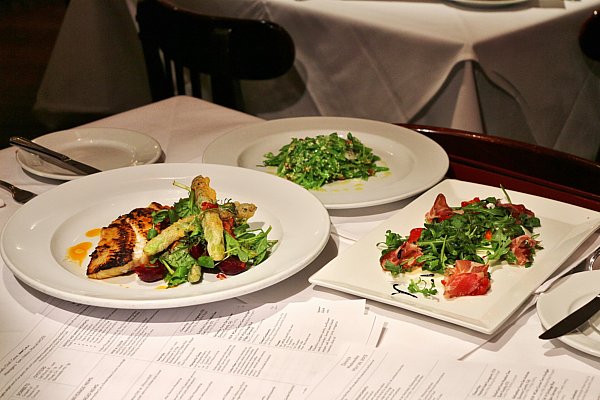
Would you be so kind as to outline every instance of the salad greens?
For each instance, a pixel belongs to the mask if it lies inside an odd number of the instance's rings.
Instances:
[[[435,284],[432,278],[429,284],[423,279],[420,276],[417,281],[411,280],[408,286],[408,291],[411,293],[420,293],[427,297],[429,296],[436,295],[439,291],[435,288]]]
[[[365,146],[355,137],[350,132],[345,139],[334,132],[328,135],[321,135],[299,139],[294,137],[289,144],[282,147],[276,155],[271,152],[264,155],[265,159],[262,166],[277,166],[277,175],[283,177],[308,189],[317,189],[325,184],[340,180],[356,178],[367,179],[378,172],[387,171],[387,167],[377,166],[376,162],[380,160],[379,156],[373,154],[372,149]]]
[[[382,268],[395,276],[418,267],[425,273],[447,274],[447,269],[455,266],[457,260],[467,260],[483,264],[505,261],[511,264],[517,264],[531,267],[536,250],[541,248],[532,230],[541,226],[540,220],[522,205],[505,204],[495,197],[481,199],[477,197],[472,200],[462,202],[460,207],[448,207],[443,198],[442,212],[435,213],[436,204],[426,216],[424,226],[412,229],[407,237],[387,229],[384,242],[377,243],[381,253],[380,263]],[[435,294],[436,290],[420,277],[418,281],[411,281],[408,287],[409,292],[414,293],[418,292],[426,295]],[[521,238],[521,250],[518,258],[515,252],[519,251],[516,241]],[[434,215],[431,219],[426,217]]]
[[[269,255],[276,241],[267,238],[271,229],[251,229],[247,221],[247,215],[237,210],[238,203],[227,199],[208,206],[204,203],[198,204],[195,191],[190,187],[174,182],[174,185],[188,190],[188,196],[179,200],[171,207],[153,212],[153,226],[148,233],[148,243],[144,251],[154,243],[161,243],[161,235],[171,236],[174,234],[166,231],[173,227],[178,227],[175,237],[164,239],[169,243],[165,250],[153,253],[148,264],[134,270],[143,281],[145,275],[151,275],[153,281],[162,278],[170,288],[186,282],[195,283],[201,282],[205,271],[229,275],[237,274],[263,262]],[[225,259],[215,260],[207,253],[207,243],[202,223],[202,219],[207,212],[217,212],[223,224],[223,241],[225,249]],[[163,270],[162,274],[157,273],[156,268]]]

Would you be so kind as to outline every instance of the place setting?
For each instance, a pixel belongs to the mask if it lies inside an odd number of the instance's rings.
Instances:
[[[73,180],[92,173],[130,166],[150,164],[160,161],[163,153],[159,143],[152,137],[142,133],[130,130],[114,128],[96,128],[75,128],[55,132],[40,136],[32,140],[17,136],[11,137],[9,143],[18,148],[16,155],[16,160],[23,169],[34,176],[62,181]]]
[[[449,156],[437,143],[415,131],[391,124],[354,118],[304,117],[252,123],[227,131],[205,147],[201,163],[157,163],[151,157],[146,165],[126,166],[72,178],[40,196],[31,199],[10,218],[1,234],[0,253],[11,272],[22,282],[48,295],[81,304],[122,309],[160,309],[196,305],[237,298],[260,298],[260,291],[292,277],[317,259],[333,235],[338,235],[345,243],[310,276],[306,276],[309,284],[393,307],[492,338],[527,303],[538,296],[538,311],[556,295],[556,289],[541,291],[545,283],[569,272],[574,261],[588,254],[589,241],[600,226],[600,216],[594,211],[518,191],[446,178]],[[191,201],[191,186],[198,177],[207,177],[218,196],[214,201],[226,204],[237,202],[256,205],[256,212],[248,221],[250,228],[264,233],[270,245],[259,265],[249,264],[244,273],[210,272],[204,264],[200,283],[184,280],[174,283],[175,268],[157,279],[146,282],[143,272],[126,269],[108,277],[94,278],[90,259],[106,238],[102,231],[142,208],[153,207],[152,214],[160,214],[161,207],[178,209]],[[447,282],[455,265],[440,265],[439,269],[394,270],[384,259],[383,243],[400,258],[402,244],[419,244],[423,250],[429,245],[436,252],[444,251],[412,233],[432,230],[440,222],[433,217],[440,207],[451,216],[501,210],[529,221],[510,229],[527,232],[533,250],[527,263],[498,256],[483,273],[475,272],[487,285],[481,293],[451,294]],[[324,166],[315,174],[289,175],[295,146],[303,152],[319,143],[347,160],[364,162],[369,175],[314,183],[315,176],[322,177]],[[518,236],[502,239],[503,233],[489,231],[480,240],[484,249],[473,255],[469,268],[477,268],[475,260],[486,260],[493,253],[509,252],[509,242]],[[557,321],[560,312],[540,318],[545,329]],[[224,243],[225,252],[242,250],[238,242]],[[583,333],[587,340],[594,328],[593,322]],[[594,355],[594,345],[587,344],[583,351]],[[36,268],[39,260],[47,262],[44,269]],[[319,156],[309,162],[334,158]],[[80,156],[77,161],[93,162]],[[34,227],[24,233],[22,226]],[[577,307],[577,299],[569,307]]]
[[[537,313],[543,326],[546,330],[539,336],[541,340],[557,340],[570,347],[596,357],[600,357],[600,304],[600,264],[596,264],[596,260],[600,259],[600,248],[597,248],[587,259],[583,269],[563,277],[552,285],[551,289],[540,295],[536,304]]]
[[[354,243],[309,279],[311,283],[404,308],[489,334],[494,333],[534,290],[553,274],[576,248],[600,226],[597,213],[551,200],[499,188],[444,178],[449,164],[448,155],[436,142],[412,130],[387,123],[356,118],[302,117],[275,120],[246,125],[226,132],[206,147],[201,164],[153,164],[161,151],[158,144],[135,135],[143,143],[133,147],[155,151],[139,154],[154,155],[138,162],[151,164],[118,168],[87,176],[63,174],[63,178],[72,181],[55,188],[42,198],[35,198],[15,214],[5,228],[3,252],[11,269],[40,290],[68,297],[69,289],[62,290],[56,286],[75,286],[82,277],[91,294],[69,299],[94,304],[134,307],[172,306],[234,296],[237,292],[204,295],[198,288],[184,289],[174,295],[154,294],[134,279],[124,283],[123,278],[113,278],[119,285],[99,283],[85,278],[84,268],[64,258],[69,247],[85,240],[85,232],[107,225],[119,215],[157,200],[162,204],[172,204],[187,194],[172,183],[187,186],[196,172],[212,177],[223,198],[249,199],[259,207],[265,225],[274,226],[272,236],[278,243],[273,252],[274,258],[260,268],[264,271],[280,257],[287,257],[288,275],[305,266],[319,254],[331,233],[337,233]],[[412,228],[421,226],[440,192],[453,207],[471,199],[491,196],[525,206],[544,222],[539,229],[541,247],[535,263],[544,267],[512,269],[499,267],[491,274],[494,286],[488,295],[457,300],[438,295],[434,299],[397,296],[392,288],[394,280],[381,270],[379,243],[386,241],[386,230],[407,236]],[[296,157],[289,146],[297,146],[302,154],[309,152],[301,146],[314,146],[319,140],[353,162],[360,161],[373,173],[359,178],[331,179],[318,184],[311,181],[294,182],[280,166]],[[116,130],[92,129],[55,134],[57,136],[74,135],[85,139],[76,148],[117,141]],[[64,276],[40,278],[36,269],[22,270],[32,257],[47,257]],[[35,244],[23,245],[17,228],[24,225],[37,226],[32,233],[38,241],[53,243],[41,253],[34,251]],[[283,238],[295,235],[310,238],[300,252],[307,254],[296,261],[296,251],[286,255],[289,242]],[[254,281],[240,284],[257,290],[284,278],[265,271],[257,279],[265,281],[257,286]],[[44,208],[50,203],[57,207],[53,217],[40,219]],[[17,158],[36,157],[19,148]],[[34,142],[50,145],[53,134]],[[309,162],[315,163],[334,157],[326,154]],[[122,285],[130,287],[127,296],[121,298]],[[313,165],[314,170],[326,170],[326,165]],[[308,233],[311,226],[318,228],[318,235]],[[344,235],[344,222],[352,226]],[[306,220],[301,223],[296,214],[303,215]],[[78,162],[87,161],[93,165],[89,159],[78,157]],[[276,160],[272,165],[265,165],[267,159]],[[438,288],[444,275],[437,275]]]

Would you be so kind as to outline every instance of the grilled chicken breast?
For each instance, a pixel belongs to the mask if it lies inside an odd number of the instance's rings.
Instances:
[[[123,275],[132,271],[135,267],[147,263],[148,259],[142,250],[147,242],[148,231],[152,228],[152,212],[167,208],[157,203],[151,203],[147,208],[135,208],[130,213],[120,216],[107,227],[102,228],[99,243],[91,255],[91,259],[87,269],[87,277],[95,279],[103,279]]]

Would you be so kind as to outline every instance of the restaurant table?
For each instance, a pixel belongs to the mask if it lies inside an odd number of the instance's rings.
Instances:
[[[577,39],[580,27],[593,10],[600,8],[600,0],[565,1],[561,0],[533,0],[502,7],[475,7],[448,0],[415,1],[411,0],[370,1],[326,0],[173,0],[183,7],[211,14],[250,18],[266,18],[283,26],[293,38],[296,48],[296,66],[282,77],[267,81],[243,81],[248,113],[267,119],[313,115],[359,117],[394,123],[413,123],[440,126],[509,137],[595,160],[600,145],[600,65],[582,55]],[[37,98],[35,110],[43,122],[57,127],[65,116],[81,114],[109,115],[151,102],[135,22],[135,0],[71,0]]]
[[[600,359],[573,349],[556,340],[546,341],[538,339],[543,330],[532,301],[520,308],[512,319],[494,335],[487,335],[406,310],[367,300],[369,310],[388,321],[388,330],[382,340],[381,346],[394,346],[398,341],[413,340],[417,336],[430,338],[427,348],[435,349],[438,357],[485,363],[517,363],[578,371],[595,375],[600,371]],[[185,96],[178,96],[93,122],[84,127],[97,127],[129,129],[147,134],[159,141],[164,153],[161,162],[168,163],[200,162],[205,148],[212,141],[231,129],[261,122],[260,118],[225,108],[203,100]],[[349,246],[359,237],[409,203],[413,199],[406,199],[383,205],[349,210],[329,210],[331,222],[331,233],[329,241],[320,255],[300,272],[272,286],[240,297],[240,302],[256,304],[298,302],[314,299],[340,300],[356,298],[354,296],[312,285],[307,278]],[[41,293],[16,279],[4,263],[0,262],[0,349],[9,349],[21,340],[31,320],[53,301],[51,297]],[[56,188],[61,182],[37,177],[24,172],[16,161],[14,147],[0,150],[1,179],[37,193],[42,193]],[[4,227],[11,216],[22,206],[14,202],[6,192],[0,192],[0,197],[6,205],[0,209],[0,228]],[[595,232],[585,243],[575,262],[579,262],[600,244],[600,232]],[[40,269],[44,266],[40,259]]]

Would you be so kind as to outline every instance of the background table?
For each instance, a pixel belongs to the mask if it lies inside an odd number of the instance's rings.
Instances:
[[[409,122],[461,129],[508,137],[594,159],[600,145],[600,66],[582,56],[577,41],[579,29],[592,10],[600,7],[600,0],[565,1],[557,0],[529,1],[508,7],[486,8],[463,7],[451,1],[237,0],[174,0],[184,7],[209,13],[249,18],[267,18],[281,25],[292,34],[297,50],[295,68],[283,77],[268,82],[243,82],[249,112],[266,119],[308,115],[351,116],[393,122]],[[142,55],[135,28],[135,0],[71,0],[37,99],[35,110],[47,124],[59,126],[63,117],[76,113],[108,115],[150,102]]]
[[[543,330],[534,308],[524,307],[517,313],[518,317],[509,323],[496,336],[490,337],[405,310],[369,301],[369,309],[389,321],[390,327],[381,345],[392,345],[410,331],[410,341],[417,330],[436,340],[426,347],[439,349],[441,356],[487,363],[512,363],[519,362],[597,374],[600,369],[600,360],[569,348],[557,341],[543,341],[536,338]],[[94,122],[90,126],[130,129],[146,133],[159,141],[164,151],[163,162],[198,162],[210,142],[230,129],[249,124],[260,122],[259,118],[224,108],[202,100],[179,96]],[[322,254],[302,271],[280,283],[243,297],[243,301],[253,303],[304,301],[314,297],[325,299],[347,299],[353,296],[311,285],[307,278],[355,241],[347,238],[350,231],[360,235],[387,218],[412,200],[408,199],[381,206],[352,210],[330,210],[332,225],[332,235]],[[30,319],[44,308],[52,299],[26,286],[15,279],[4,263],[0,262],[0,346],[10,346],[21,339]],[[0,162],[3,166],[0,177],[24,188],[40,193],[52,189],[61,183],[30,176],[19,167],[15,159],[15,148],[0,149]],[[6,192],[0,193],[7,206],[0,208],[0,229],[20,206],[11,200]],[[596,232],[586,243],[586,247],[592,248],[600,245],[600,232]]]

